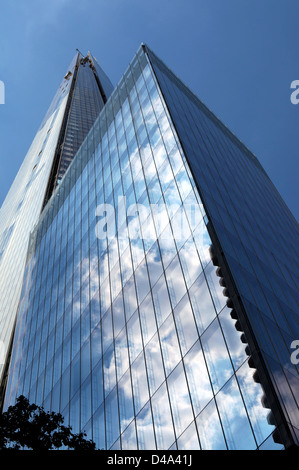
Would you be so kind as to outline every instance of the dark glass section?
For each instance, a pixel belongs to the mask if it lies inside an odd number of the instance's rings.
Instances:
[[[299,388],[298,367],[291,359],[291,343],[299,338],[298,279],[298,237],[299,231],[298,224],[257,159],[163,63],[150,49],[145,47],[162,92],[198,189],[209,220],[210,235],[231,277],[231,283],[235,291],[235,301],[242,310],[251,338],[262,381],[272,391],[275,398],[275,414],[285,426],[287,435],[286,442],[290,445],[294,442],[298,444],[297,434],[299,425],[298,392]]]
[[[76,66],[73,72],[67,72],[65,79],[71,81],[71,90],[69,96],[65,115],[56,149],[56,154],[53,165],[51,177],[49,181],[44,205],[47,203],[53,192],[60,182],[82,143],[111,93],[113,89],[113,87],[109,79],[89,52],[85,58],[78,52]]]
[[[81,59],[77,75],[69,113],[67,119],[67,127],[65,132],[56,184],[59,184],[67,168],[74,157],[87,134],[104,105],[104,101],[90,64],[89,60]]]
[[[102,95],[105,103],[113,91],[114,87],[108,77],[98,63],[95,57],[89,52],[88,51],[88,56],[90,60],[90,64],[91,66],[95,71],[97,77],[99,81]]]

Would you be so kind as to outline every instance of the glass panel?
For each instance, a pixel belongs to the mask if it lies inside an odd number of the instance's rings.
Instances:
[[[124,432],[121,437],[121,446],[122,450],[130,450],[135,449],[137,448],[136,431],[135,426],[135,422],[133,421]]]
[[[115,352],[116,368],[118,380],[125,373],[129,366],[128,346],[127,342],[127,338],[126,329],[123,329],[119,335],[115,340]]]
[[[91,408],[91,384],[90,377],[83,385],[81,389],[81,425],[80,423],[81,428],[85,428],[86,424],[90,420],[92,411]]]
[[[136,417],[136,423],[138,439],[138,446],[140,450],[155,450],[156,448],[154,432],[153,428],[152,415],[150,404],[147,404]]]
[[[160,336],[162,352],[165,367],[166,375],[168,375],[175,367],[181,359],[180,350],[175,326],[172,313],[163,324],[160,329]]]
[[[105,396],[109,395],[108,394],[112,389],[115,385],[116,381],[115,366],[115,360],[114,349],[113,344],[112,344],[103,356],[103,364],[104,378],[104,382]]]
[[[111,393],[106,400],[105,412],[106,424],[107,448],[109,449],[112,445],[119,435],[119,418],[117,398],[117,393],[115,388]]]
[[[184,358],[185,369],[192,402],[195,414],[196,415],[203,409],[212,398],[213,394],[209,377],[207,368],[201,348],[199,341],[198,341]]]
[[[134,402],[135,410],[135,414],[137,414],[149,399],[149,395],[148,388],[146,371],[144,358],[142,353],[135,361],[131,366],[133,387]]]
[[[237,383],[235,377],[232,377],[231,379],[216,396],[216,400],[221,418],[228,447],[231,450],[238,450],[255,449],[256,445],[248,419],[244,405],[242,401]]]
[[[217,392],[232,375],[233,371],[226,346],[223,337],[217,318],[204,333],[201,338],[204,355],[206,360],[214,391]]]
[[[105,422],[104,405],[101,405],[101,406],[96,412],[93,417],[93,439],[96,445],[97,450],[98,449],[106,449],[105,428]]]
[[[158,280],[162,273],[162,268],[160,252],[157,242],[155,242],[149,251],[148,251],[146,256],[149,273],[150,282],[152,287],[153,287],[157,280]]]
[[[164,276],[162,276],[156,284],[152,291],[153,293],[153,298],[156,315],[158,326],[159,327],[163,322],[171,310],[171,306]]]
[[[131,378],[129,370],[127,371],[118,383],[118,397],[119,401],[120,423],[121,431],[124,431],[134,417],[133,403],[132,390]]]
[[[180,363],[167,379],[169,392],[170,400],[176,435],[180,435],[187,428],[190,423],[194,418],[192,411],[190,399],[188,390],[184,371],[182,363]]]
[[[123,290],[125,307],[126,320],[130,320],[129,319],[135,311],[137,308],[137,299],[135,285],[134,280],[132,277],[130,280],[125,286]]]
[[[167,392],[165,384],[163,384],[152,398],[152,403],[153,415],[155,431],[157,442],[157,449],[163,450],[167,449],[171,446],[175,439],[174,430],[173,430],[171,413],[169,403]]]
[[[161,353],[159,339],[158,334],[155,334],[151,341],[148,344],[145,349],[145,355],[148,375],[149,381],[149,385],[151,396],[155,392],[165,379],[164,370]]]
[[[104,394],[103,387],[103,377],[102,364],[103,363],[99,362],[92,372],[92,401],[93,409],[94,413],[96,411],[103,401]]]
[[[120,332],[124,326],[125,322],[124,311],[123,297],[121,292],[112,305],[113,317],[113,321],[114,337],[116,337]]]
[[[204,450],[226,450],[227,448],[222,429],[222,425],[215,404],[214,400],[212,400],[197,417],[196,421],[199,437],[201,448]]]
[[[152,298],[151,294],[149,294],[142,303],[139,308],[140,313],[140,317],[142,332],[144,344],[147,344],[150,339],[151,339],[157,328],[154,310]]]
[[[178,257],[175,258],[171,263],[167,269],[166,268],[165,274],[167,281],[172,307],[174,308],[178,303],[186,292],[186,288],[180,264]]]
[[[142,341],[138,311],[135,312],[135,313],[130,319],[127,324],[128,345],[129,347],[129,354],[131,362],[132,363],[143,349],[143,345]]]
[[[196,427],[194,422],[191,423],[191,424],[186,430],[178,439],[178,450],[189,450],[193,451],[196,450],[200,450],[200,447],[198,439]]]
[[[216,316],[215,309],[207,285],[203,272],[195,282],[189,290],[190,300],[193,310],[198,330],[200,334],[206,329]]]
[[[186,283],[189,289],[202,271],[202,267],[199,259],[197,251],[192,238],[190,237],[180,250],[179,255],[185,277]]]
[[[183,356],[189,350],[196,341],[198,337],[196,326],[192,310],[190,305],[189,298],[187,294],[186,294],[174,310],[174,314],[175,322],[177,327],[178,335]]]

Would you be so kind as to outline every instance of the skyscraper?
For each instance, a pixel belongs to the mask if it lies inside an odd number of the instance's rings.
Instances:
[[[299,338],[296,252],[298,235],[298,225],[256,158],[157,57],[147,46],[142,45],[108,100],[104,99],[97,118],[92,118],[84,135],[76,141],[78,110],[71,119],[72,107],[64,109],[70,126],[63,132],[65,144],[51,161],[52,171],[40,184],[45,192],[42,211],[30,236],[9,370],[4,407],[11,405],[20,394],[52,411],[60,411],[75,431],[85,430],[101,449],[277,449],[298,445],[298,368],[291,359],[291,343]],[[88,108],[80,119],[85,122],[91,114]],[[101,90],[109,79],[100,77]],[[82,95],[78,87],[77,100],[81,101]],[[90,54],[86,60],[93,65]],[[56,142],[62,142],[57,133]]]

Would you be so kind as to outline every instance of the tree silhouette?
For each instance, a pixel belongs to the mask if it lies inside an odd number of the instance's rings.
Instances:
[[[38,451],[58,449],[62,447],[74,450],[95,450],[95,443],[85,439],[86,433],[73,434],[70,426],[63,425],[64,419],[60,413],[50,412],[46,412],[43,407],[34,404],[30,404],[27,398],[22,395],[17,398],[15,405],[11,406],[4,412],[0,416],[0,450],[7,449],[12,449],[16,450],[27,449]]]

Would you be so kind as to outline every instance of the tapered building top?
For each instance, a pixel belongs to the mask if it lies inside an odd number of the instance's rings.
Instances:
[[[89,52],[84,58],[79,52],[75,60],[75,65],[72,72],[70,69],[65,76],[65,80],[70,81],[70,91],[66,106],[66,110],[61,127],[54,158],[44,203],[45,205],[62,178],[99,113],[102,109],[113,89],[113,87],[109,79],[97,63],[94,57]]]

